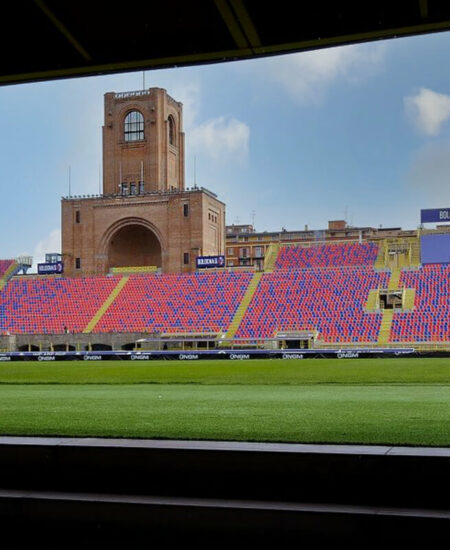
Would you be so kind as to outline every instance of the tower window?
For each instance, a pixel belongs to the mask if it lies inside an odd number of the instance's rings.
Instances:
[[[190,256],[188,252],[185,252],[183,256],[183,259],[184,265],[188,265],[190,263],[190,259],[189,256]]]
[[[121,192],[122,196],[128,195],[128,183],[122,183],[121,188]]]
[[[139,194],[144,194],[144,181],[139,181]]]
[[[138,111],[132,111],[127,114],[125,119],[124,126],[124,138],[126,142],[137,141],[144,139],[144,119],[142,114]]]
[[[175,146],[175,122],[172,116],[170,115],[168,119],[169,131],[169,144]]]
[[[188,217],[189,215],[189,206],[188,204],[184,204],[183,207],[183,211],[184,217]]]
[[[75,257],[75,267],[76,269],[80,269],[81,267],[81,258],[77,257],[76,259]]]
[[[78,209],[75,213],[75,221],[78,225],[80,222],[80,212]]]
[[[135,182],[131,182],[130,185],[130,195],[136,195],[136,184]]]

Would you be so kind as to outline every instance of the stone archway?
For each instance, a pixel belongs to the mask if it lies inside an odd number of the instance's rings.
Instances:
[[[108,271],[113,267],[146,266],[162,267],[162,251],[160,242],[156,234],[150,229],[141,224],[132,222],[117,229],[111,236],[107,244],[107,253]]]

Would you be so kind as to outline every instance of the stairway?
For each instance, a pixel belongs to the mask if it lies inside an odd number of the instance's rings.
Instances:
[[[394,290],[398,290],[400,281],[401,271],[399,268],[393,268],[391,271],[391,276],[389,281],[388,290],[392,291]]]
[[[264,271],[267,272],[273,271],[275,265],[279,250],[279,244],[277,243],[273,243],[269,245],[269,246],[265,256],[264,267]]]
[[[246,291],[236,312],[226,334],[226,339],[232,339],[235,335],[243,318],[253,296],[256,290],[263,273],[259,272],[254,274],[252,279],[249,284]]]
[[[380,242],[379,246],[379,250],[374,266],[375,269],[382,269],[386,268],[386,249],[387,245],[386,240],[384,240]]]
[[[98,310],[94,316],[83,331],[86,334],[92,332],[95,327],[119,294],[127,282],[130,276],[123,276],[120,280],[116,286],[105,301]]]
[[[410,267],[414,268],[418,268],[421,264],[420,259],[420,246],[419,242],[414,242],[416,243],[411,244],[410,255]]]
[[[378,344],[384,344],[388,343],[390,336],[391,328],[393,317],[394,309],[384,309],[378,339]]]
[[[14,262],[5,272],[1,278],[0,279],[0,291],[2,290],[7,283],[10,278],[18,271],[19,265],[17,262]]]
[[[368,312],[372,312],[378,309],[379,309],[379,290],[377,289],[370,289],[369,294],[365,309]]]
[[[408,289],[404,289],[403,306],[403,311],[407,311],[405,310],[411,311],[414,309],[416,288],[406,288]]]

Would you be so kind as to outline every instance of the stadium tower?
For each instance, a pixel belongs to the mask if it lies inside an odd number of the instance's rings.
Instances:
[[[100,196],[66,197],[62,199],[62,251],[66,274],[70,276],[106,273],[115,267],[141,267],[152,266],[164,272],[186,272],[194,270],[197,256],[224,254],[225,240],[225,206],[215,194],[203,188],[185,189],[184,170],[184,137],[182,117],[182,104],[171,98],[163,88],[153,88],[141,91],[105,94],[103,137],[103,192]]]

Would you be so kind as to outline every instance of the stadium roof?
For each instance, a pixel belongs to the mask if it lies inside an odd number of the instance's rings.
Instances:
[[[2,11],[4,25],[0,40],[3,53],[0,65],[0,84],[45,80],[56,78],[208,63],[286,53],[343,44],[446,30],[450,29],[450,3],[446,0],[403,0],[395,3],[391,0],[298,2],[287,0],[264,2],[260,0],[177,0],[156,3],[140,0],[129,0],[124,4],[103,0],[17,0],[7,4]]]

